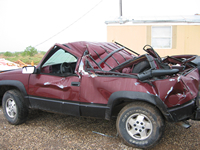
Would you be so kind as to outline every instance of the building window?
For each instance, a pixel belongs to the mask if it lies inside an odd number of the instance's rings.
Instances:
[[[171,49],[172,47],[172,27],[170,26],[152,26],[151,35],[151,44],[153,48],[162,49]]]

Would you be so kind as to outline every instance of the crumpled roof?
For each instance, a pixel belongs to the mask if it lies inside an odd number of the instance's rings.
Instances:
[[[72,53],[78,57],[79,57],[83,56],[85,51],[88,51],[87,56],[91,66],[96,69],[98,69],[98,68],[105,71],[108,71],[112,69],[126,61],[134,57],[135,56],[131,53],[125,50],[125,48],[114,43],[108,42],[101,42],[95,43],[97,42],[90,42],[82,41],[80,42],[76,42],[64,44],[65,46],[69,48],[69,51],[74,52]]]
[[[83,53],[87,50],[90,52],[88,53],[93,53],[93,50],[98,51],[102,51],[102,47],[101,49],[102,46],[107,47],[111,47],[116,49],[120,47],[118,46],[114,43],[104,42],[92,42],[82,41],[78,41],[80,42],[75,42],[63,44],[69,46],[73,51],[74,52],[77,54],[75,55],[79,57],[83,56]]]

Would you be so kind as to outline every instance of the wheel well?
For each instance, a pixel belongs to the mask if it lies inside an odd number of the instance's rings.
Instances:
[[[17,87],[13,86],[5,85],[1,86],[0,87],[0,100],[2,100],[3,96],[4,95],[6,91],[13,89],[15,89],[19,91],[20,91]]]
[[[127,105],[131,103],[139,102],[143,102],[148,104],[154,107],[159,111],[163,118],[165,118],[165,117],[158,107],[155,105],[147,101],[143,100],[137,100],[131,99],[133,100],[127,99],[119,99],[118,101],[120,102],[113,106],[113,108],[111,114],[112,118],[117,118],[118,115],[121,110]]]

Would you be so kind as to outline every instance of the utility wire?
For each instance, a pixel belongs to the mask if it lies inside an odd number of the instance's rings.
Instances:
[[[88,11],[76,20],[68,26],[54,35],[44,41],[40,43],[33,47],[36,47],[43,44],[44,43],[48,41],[61,33],[73,25],[77,22],[84,17],[89,13],[100,4],[103,0],[102,0],[98,3]]]

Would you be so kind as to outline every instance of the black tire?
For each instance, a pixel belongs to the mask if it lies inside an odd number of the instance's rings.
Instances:
[[[125,106],[120,112],[117,119],[116,124],[117,130],[119,135],[125,144],[129,146],[140,148],[149,148],[153,146],[158,143],[159,139],[160,140],[164,130],[165,124],[164,120],[162,116],[158,110],[156,108],[149,104],[144,102],[134,102]]]
[[[16,125],[21,124],[25,122],[28,115],[28,107],[25,105],[24,100],[21,94],[18,90],[8,90],[4,95],[2,100],[2,104],[3,112],[5,117],[8,121],[11,124]]]

